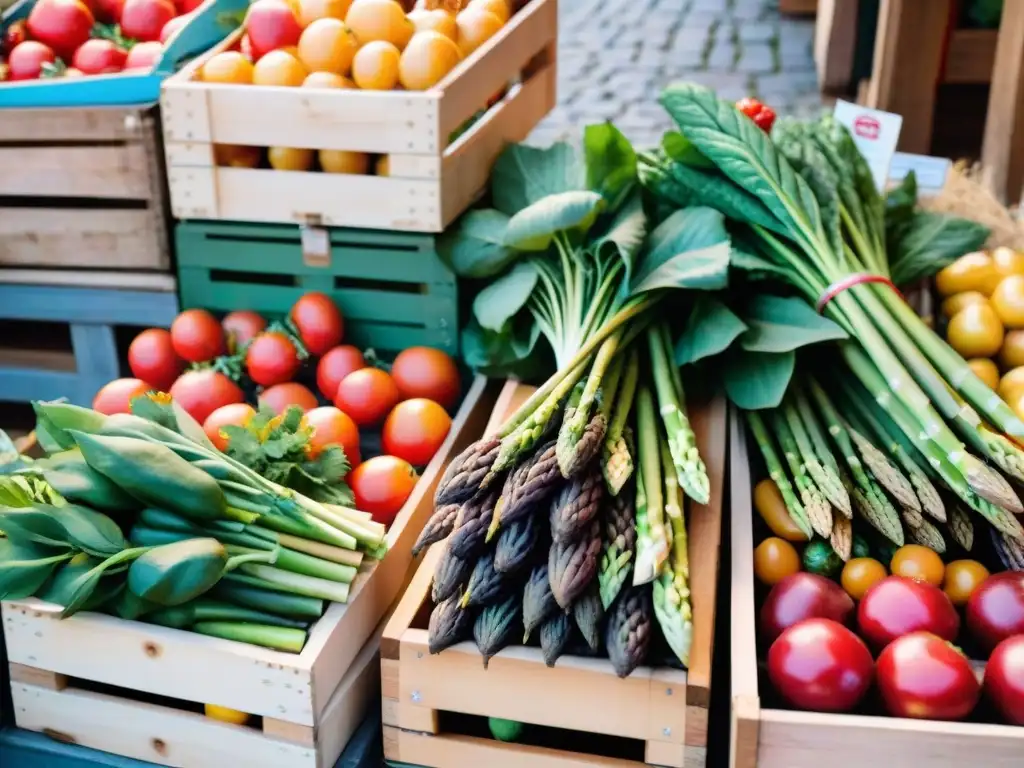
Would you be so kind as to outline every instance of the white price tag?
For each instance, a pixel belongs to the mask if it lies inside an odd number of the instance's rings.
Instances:
[[[834,111],[834,117],[849,130],[856,145],[867,161],[879,190],[884,189],[889,175],[889,168],[895,151],[902,125],[902,116],[878,110],[871,109],[838,99]]]
[[[330,239],[328,230],[319,226],[300,225],[301,247],[304,261],[308,266],[325,267],[330,265]]]
[[[896,152],[894,156],[889,171],[889,182],[901,182],[911,170],[915,173],[919,195],[932,196],[939,194],[943,190],[952,163],[950,159],[937,157]]]

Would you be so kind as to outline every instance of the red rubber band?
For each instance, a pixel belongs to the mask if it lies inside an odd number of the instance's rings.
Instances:
[[[854,273],[830,285],[819,299],[816,305],[816,310],[819,314],[823,314],[824,310],[830,301],[842,292],[861,284],[874,283],[886,285],[899,295],[901,299],[905,299],[900,291],[889,278],[879,275],[868,273]]]

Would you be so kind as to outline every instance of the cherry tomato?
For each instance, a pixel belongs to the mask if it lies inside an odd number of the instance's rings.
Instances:
[[[824,712],[844,712],[853,709],[864,696],[871,684],[874,666],[871,654],[863,642],[847,628],[830,619],[810,618],[786,629],[770,647],[768,655],[768,670],[770,680],[781,696],[794,706],[801,709]]]
[[[403,459],[416,466],[426,466],[444,442],[449,432],[452,421],[445,409],[433,401],[422,398],[416,398],[399,403],[390,413],[384,423],[382,435],[382,444],[385,452]]]
[[[945,567],[939,555],[927,547],[914,544],[910,544],[899,548],[893,556],[890,565],[890,571],[894,575],[919,581],[923,581],[937,587],[942,585]]]
[[[306,387],[301,384],[293,382],[285,382],[267,388],[259,395],[258,400],[261,405],[266,404],[278,415],[282,414],[291,406],[298,406],[305,412],[317,407],[318,403],[315,395]]]
[[[285,334],[277,331],[261,333],[252,341],[247,350],[245,360],[248,372],[253,381],[263,386],[269,386],[290,381],[299,370],[300,362],[295,345]]]
[[[153,67],[163,54],[163,47],[160,42],[150,41],[136,44],[129,50],[127,59],[125,65],[125,70],[149,70]]]
[[[827,618],[845,624],[854,610],[854,602],[836,583],[820,575],[803,572],[799,572],[784,578],[772,588],[761,609],[760,616],[760,628],[767,642],[773,641],[786,629],[810,618]]]
[[[126,413],[130,413],[131,400],[155,388],[146,382],[136,378],[120,378],[112,381],[102,387],[93,399],[92,409],[107,415]]]
[[[97,20],[110,24],[116,24],[121,14],[125,0],[93,0],[89,4]]]
[[[216,720],[236,725],[244,725],[253,717],[247,713],[225,707],[209,704],[204,704],[204,712],[207,717]]]
[[[340,343],[343,335],[344,325],[341,313],[331,298],[323,293],[311,292],[302,296],[291,309],[291,318],[296,327],[303,342],[312,355],[321,356]]]
[[[220,324],[212,314],[202,309],[190,309],[179,314],[172,323],[170,333],[175,352],[184,360],[195,363],[209,361],[225,352],[224,334]]]
[[[8,74],[8,79],[12,81],[35,79],[40,78],[45,64],[53,64],[56,60],[56,54],[49,46],[34,40],[27,40],[17,45],[11,52],[7,60]]]
[[[297,45],[302,31],[293,7],[283,0],[257,0],[250,5],[245,21],[246,35],[253,55],[252,60],[257,61],[269,51]]]
[[[342,345],[333,348],[321,357],[317,367],[317,386],[323,396],[330,400],[334,399],[341,380],[354,371],[367,367],[365,359],[361,351],[356,347],[349,345]]]
[[[228,341],[229,352],[234,353],[245,347],[246,345],[266,328],[267,322],[262,316],[255,312],[244,310],[230,312],[222,321],[221,324]]]
[[[984,693],[1006,719],[1013,725],[1024,725],[1024,635],[1016,635],[1002,641],[991,654],[986,664],[983,683]]]
[[[401,352],[395,359],[391,369],[391,374],[403,399],[422,398],[433,400],[449,411],[457,404],[461,389],[461,379],[457,368],[452,358],[443,351],[427,347],[412,347]]]
[[[360,437],[358,428],[352,419],[342,411],[331,405],[312,409],[306,413],[306,421],[314,430],[310,443],[310,458],[315,458],[328,445],[339,445],[348,459],[351,469],[361,464],[360,445]]]
[[[120,25],[122,33],[126,36],[139,41],[159,41],[162,30],[176,15],[176,9],[171,0],[125,0],[120,17]]]
[[[842,570],[841,581],[843,587],[854,600],[861,600],[869,589],[887,576],[886,568],[878,561],[869,557],[853,558],[847,562]]]
[[[228,439],[220,430],[226,426],[245,426],[255,414],[255,410],[246,403],[239,402],[221,406],[211,413],[203,423],[203,428],[210,441],[222,452],[226,451],[228,446]]]
[[[753,500],[755,508],[761,517],[775,535],[789,541],[801,542],[809,540],[807,534],[796,524],[786,508],[784,500],[775,482],[767,477],[756,484],[753,493]]]
[[[94,17],[88,6],[80,0],[39,0],[32,8],[26,23],[29,36],[33,39],[50,47],[58,56],[66,61],[70,60],[77,49],[89,39],[94,23]]]
[[[773,585],[800,570],[800,559],[795,549],[789,542],[777,537],[770,537],[761,542],[754,550],[754,568],[755,574],[759,580],[768,585]]]
[[[898,637],[917,631],[929,631],[951,642],[959,632],[960,618],[946,594],[938,588],[927,583],[898,576],[889,576],[870,588],[861,601],[858,610],[858,625],[862,636],[876,647],[883,648]]]
[[[407,462],[398,458],[384,455],[371,458],[363,462],[350,472],[347,479],[355,497],[356,508],[371,513],[375,521],[388,525],[392,523],[411,493],[418,479],[415,469]]]
[[[184,361],[175,353],[170,333],[166,330],[154,328],[144,331],[134,338],[128,350],[128,362],[133,375],[140,379],[150,382],[161,391],[167,391],[184,369]]]
[[[233,381],[223,374],[209,369],[203,370],[187,371],[178,378],[169,390],[170,396],[201,425],[216,410],[225,405],[244,402],[244,393]]]
[[[979,641],[986,650],[990,650],[1003,640],[1013,635],[1024,634],[1024,573],[1010,571],[992,575],[975,589],[968,600],[965,615],[968,628],[973,636]]]
[[[401,398],[400,394],[392,378],[384,371],[374,368],[363,368],[352,373],[345,377],[338,386],[334,400],[335,405],[346,413],[361,427],[373,426],[381,422]]]
[[[972,560],[957,560],[946,565],[943,589],[955,606],[965,606],[971,595],[990,575],[988,570],[979,562]]]
[[[893,640],[879,655],[876,668],[878,688],[887,711],[897,717],[937,720],[960,720],[972,712],[980,696],[980,686],[966,656],[944,639],[928,632],[917,631]]]

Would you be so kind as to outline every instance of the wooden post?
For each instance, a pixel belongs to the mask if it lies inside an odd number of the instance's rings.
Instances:
[[[854,61],[857,38],[857,20],[859,9],[859,0],[820,0],[815,27],[814,56],[821,90],[825,92],[842,91],[848,88],[853,78]]]
[[[985,182],[996,196],[1005,202],[1015,202],[1020,199],[1024,177],[1024,2],[1005,3],[998,37],[982,151],[982,160]]]

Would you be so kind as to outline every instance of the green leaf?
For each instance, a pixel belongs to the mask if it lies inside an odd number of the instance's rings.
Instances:
[[[74,593],[78,586],[78,580],[98,565],[102,563],[102,559],[85,554],[78,554],[58,567],[51,578],[45,586],[37,595],[40,599],[63,607],[70,603]]]
[[[789,352],[810,344],[824,341],[845,339],[849,336],[839,325],[815,312],[803,299],[795,297],[783,297],[758,294],[748,304],[743,318],[749,328],[740,338],[740,344],[745,350],[758,352],[775,353]]]
[[[981,248],[990,236],[990,229],[976,222],[930,211],[913,211],[909,219],[891,244],[889,254],[892,280],[899,286],[910,285],[919,280],[930,277],[963,255]]]
[[[73,556],[70,552],[53,555],[53,551],[26,543],[20,543],[8,539],[0,539],[0,600],[23,599],[33,595],[43,586],[60,563],[67,561]]]
[[[633,147],[626,137],[612,124],[606,122],[585,127],[583,144],[588,188],[602,196],[610,210],[615,210],[630,192],[637,180],[637,157]]]
[[[723,303],[716,298],[703,294],[699,294],[682,334],[675,344],[674,357],[677,366],[691,364],[700,360],[717,355],[726,350],[738,336],[747,329],[747,325]]]
[[[131,413],[136,416],[148,420],[173,431],[178,432],[174,411],[171,407],[171,402],[161,402],[154,398],[142,396],[134,398],[130,404]]]
[[[495,163],[491,175],[491,190],[493,203],[498,210],[511,217],[523,209],[549,195],[586,188],[584,170],[573,148],[567,143],[561,142],[542,149],[519,144],[511,144],[504,150]]]
[[[636,255],[643,244],[647,229],[647,218],[643,208],[643,201],[640,191],[634,191],[626,201],[615,213],[605,233],[596,239],[595,246],[598,252],[607,247],[614,247],[626,266],[624,280],[628,283],[631,276]]]
[[[222,544],[213,538],[195,538],[151,548],[134,561],[128,571],[128,588],[137,596],[164,606],[180,605],[204,593],[220,580],[228,565],[228,556]]]
[[[176,401],[172,401],[170,406],[175,420],[175,428],[178,433],[209,450],[216,450],[215,446],[206,434],[201,424],[194,418]]]
[[[60,508],[47,505],[39,505],[29,508],[0,508],[0,529],[11,541],[28,546],[41,545],[66,549],[70,547],[67,531],[51,513],[55,512]]]
[[[538,271],[530,261],[519,263],[509,272],[488,285],[478,293],[473,303],[473,314],[479,324],[485,329],[496,332],[501,331],[509,320],[523,308],[535,288],[538,278]]]
[[[549,365],[537,345],[541,330],[531,318],[519,323],[515,320],[499,332],[484,329],[473,318],[461,334],[460,347],[465,363],[472,369],[486,376],[499,377],[514,375],[526,381],[549,372]]]
[[[730,246],[722,214],[709,208],[689,208],[675,212],[650,234],[646,253],[640,261],[630,292],[630,296],[658,288],[694,288],[704,290],[713,290],[725,287],[727,283]]]
[[[58,519],[65,529],[70,543],[89,554],[99,557],[106,557],[118,553],[129,545],[117,524],[107,516],[87,508],[70,504],[55,509],[51,514]]]
[[[780,353],[754,352],[733,348],[727,353],[723,369],[724,387],[729,398],[735,405],[746,410],[757,410],[776,407],[780,404],[793,374],[796,355],[793,351]]]
[[[233,425],[225,425],[219,429],[228,440],[227,455],[245,465],[254,469],[259,465],[262,458],[262,448],[256,435],[251,430],[252,422],[249,427],[245,427]]]
[[[438,253],[459,277],[478,278],[488,278],[499,274],[517,258],[519,254],[504,245],[509,216],[495,209],[470,210],[460,219],[458,225],[447,230],[438,240]]]
[[[677,131],[669,131],[664,134],[661,145],[667,157],[678,163],[695,168],[714,168],[714,164],[704,155],[682,134]]]
[[[68,586],[68,599],[61,614],[61,618],[66,618],[83,609],[90,603],[95,603],[93,597],[104,575],[109,571],[121,571],[117,567],[126,562],[137,558],[146,551],[142,548],[124,549],[117,554],[113,555],[87,571],[76,576]]]
[[[542,251],[547,249],[556,233],[571,230],[585,232],[590,228],[605,205],[603,197],[595,192],[576,190],[549,195],[535,202],[512,217],[508,223],[505,235],[505,244],[510,247],[527,251]]]
[[[765,259],[741,249],[733,248],[730,260],[730,267],[745,272],[748,279],[755,280],[761,280],[774,278],[780,278],[784,281],[789,281],[790,274],[789,270]]]

